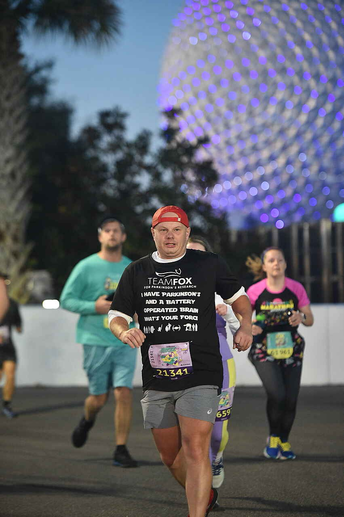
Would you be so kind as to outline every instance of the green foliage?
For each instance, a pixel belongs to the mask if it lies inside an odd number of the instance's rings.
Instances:
[[[115,215],[124,222],[127,232],[124,253],[134,260],[154,250],[150,230],[152,215],[157,208],[164,205],[173,204],[180,206],[188,213],[193,231],[208,238],[216,251],[229,256],[229,263],[235,252],[231,248],[227,220],[214,214],[210,205],[200,198],[217,181],[217,174],[209,160],[203,161],[199,158],[205,139],[194,144],[180,138],[177,126],[178,113],[169,113],[167,129],[162,132],[162,146],[154,153],[151,148],[152,134],[144,130],[131,140],[126,137],[126,126],[127,114],[117,107],[99,112],[95,124],[84,127],[76,139],[70,138],[71,107],[65,103],[49,101],[49,63],[32,72],[30,88],[32,95],[30,104],[31,150],[30,158],[33,165],[33,213],[29,227],[29,238],[35,241],[32,266],[38,269],[46,269],[52,274],[58,294],[75,263],[99,249],[97,238],[98,221],[106,214]]]
[[[0,20],[0,268],[12,277],[12,286],[16,288],[20,298],[22,291],[19,276],[25,267],[30,251],[30,245],[25,243],[25,228],[30,208],[28,192],[30,186],[28,176],[28,166],[26,150],[26,119],[25,74],[21,65],[21,57],[17,26],[13,18],[6,2],[2,2]]]
[[[63,35],[77,44],[89,44],[98,48],[110,43],[119,35],[122,22],[120,9],[114,0],[1,0],[6,6],[7,19],[13,20],[21,31],[31,28],[39,35],[43,36],[52,35]]]
[[[180,138],[177,127],[178,113],[169,113],[167,128],[161,133],[162,143],[156,152],[152,151],[152,134],[144,130],[132,139],[128,139],[126,133],[127,114],[117,107],[99,112],[95,124],[86,126],[74,140],[69,134],[73,109],[66,103],[50,100],[50,80],[51,62],[34,68],[29,75],[28,90],[31,96],[29,118],[31,133],[30,160],[32,164],[32,196],[33,208],[27,237],[35,243],[32,253],[31,266],[36,269],[46,269],[52,274],[58,295],[70,271],[79,260],[98,250],[97,233],[98,222],[106,214],[116,215],[126,226],[127,238],[123,252],[134,260],[153,251],[154,247],[150,231],[151,219],[154,212],[160,206],[171,204],[179,205],[188,213],[193,233],[202,235],[210,241],[215,252],[221,253],[246,284],[251,283],[245,264],[246,256],[260,249],[259,236],[253,234],[247,242],[241,241],[239,245],[232,245],[236,238],[235,232],[230,232],[226,216],[215,215],[208,203],[201,199],[199,193],[205,194],[217,180],[217,175],[210,161],[202,162],[199,157],[205,140],[193,144]]]
[[[202,140],[194,144],[179,138],[176,120],[179,114],[175,112],[168,114],[168,124],[166,130],[162,132],[163,145],[154,153],[151,149],[152,134],[144,130],[130,142],[125,136],[125,123],[127,115],[118,108],[112,110],[99,112],[97,125],[85,128],[80,137],[88,149],[88,158],[105,172],[106,179],[100,191],[100,207],[104,212],[116,214],[125,224],[128,235],[125,251],[133,260],[154,250],[150,233],[151,217],[155,210],[162,205],[175,204],[185,209],[189,216],[195,231],[205,233],[211,231],[214,238],[219,240],[221,231],[227,231],[226,219],[215,217],[209,205],[194,196],[186,195],[186,190],[198,190],[203,193],[217,180],[217,174],[209,160],[203,162],[197,158],[197,154],[206,141]]]
[[[34,67],[28,74],[29,114],[28,120],[29,130],[29,155],[32,186],[31,190],[32,210],[27,232],[28,239],[34,243],[29,266],[34,269],[47,269],[52,275],[56,286],[63,285],[66,273],[73,264],[94,250],[94,243],[90,241],[90,221],[97,219],[99,213],[95,196],[102,184],[102,177],[98,168],[95,175],[88,162],[84,142],[72,140],[70,135],[71,121],[73,110],[71,106],[64,102],[50,100],[49,93],[50,82],[49,77],[51,62]]]
[[[30,80],[26,91],[26,71],[22,60],[20,35],[23,31],[32,29],[42,35],[59,33],[71,39],[76,44],[90,44],[98,48],[118,37],[121,18],[120,10],[114,0],[21,0],[0,0],[0,217],[0,266],[10,274],[12,279],[11,286],[21,301],[27,299],[26,274],[30,259],[32,266],[49,262],[53,271],[58,266],[51,263],[64,257],[59,256],[60,233],[55,231],[61,222],[56,223],[57,214],[65,212],[63,207],[71,205],[68,195],[59,194],[60,185],[66,182],[60,178],[75,168],[77,172],[73,177],[72,183],[79,173],[79,188],[83,188],[81,168],[83,159],[82,151],[70,141],[69,132],[71,109],[66,103],[43,104],[47,100],[48,82],[36,69],[36,80]],[[52,227],[44,247],[37,243],[36,232],[46,228],[45,224],[52,221]],[[25,235],[31,236],[36,245],[36,256],[30,257],[31,244],[26,244]],[[33,212],[27,234],[26,231],[31,209],[30,198],[30,180],[32,180]],[[29,115],[29,145],[27,139],[27,119]],[[65,218],[62,223],[67,227],[70,220]],[[79,208],[77,200],[73,208]],[[53,247],[47,251],[47,243]],[[88,189],[88,197],[93,196]],[[93,200],[89,200],[89,204],[94,205]],[[85,201],[80,207],[85,209]]]

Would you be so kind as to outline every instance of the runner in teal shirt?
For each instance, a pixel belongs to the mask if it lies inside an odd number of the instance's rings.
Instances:
[[[110,262],[102,258],[96,253],[79,262],[74,268],[65,285],[60,299],[61,305],[64,309],[80,314],[80,317],[77,324],[76,339],[77,343],[100,346],[118,346],[124,348],[128,348],[124,344],[115,337],[108,329],[108,319],[107,314],[100,314],[96,312],[96,301],[102,296],[105,298],[116,290],[118,283],[125,268],[130,264],[131,260],[125,256],[118,262]],[[109,308],[112,301],[108,301]]]
[[[80,448],[86,443],[89,431],[93,426],[98,413],[106,403],[110,390],[113,389],[116,403],[115,408],[115,422],[116,448],[113,459],[114,465],[124,467],[136,467],[137,463],[130,455],[126,445],[129,433],[132,415],[132,385],[136,362],[136,350],[132,350],[116,338],[108,328],[108,316],[113,296],[123,272],[130,263],[130,259],[122,255],[122,247],[126,238],[125,227],[116,217],[108,216],[102,221],[98,230],[98,238],[101,245],[101,251],[84,259],[77,264],[70,275],[62,292],[60,300],[62,308],[80,314],[77,325],[76,340],[83,345],[84,362],[83,366],[88,378],[89,386],[89,396],[85,399],[84,414],[72,435],[72,442],[75,447]]]

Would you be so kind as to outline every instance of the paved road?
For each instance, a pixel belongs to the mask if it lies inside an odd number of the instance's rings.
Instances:
[[[21,388],[16,392],[15,405],[21,415],[12,421],[0,416],[0,517],[187,517],[187,507],[183,491],[171,478],[166,468],[162,466],[149,431],[143,431],[139,399],[141,395],[140,389],[134,389],[134,420],[129,445],[132,455],[141,462],[138,469],[123,469],[112,466],[111,458],[113,450],[112,398],[102,411],[85,447],[78,450],[71,447],[70,434],[81,415],[86,388]],[[264,410],[265,398],[261,388],[237,388],[233,415],[230,426],[230,441],[225,458],[226,479],[220,491],[221,511],[212,514],[234,517],[344,517],[344,469],[343,412],[344,386],[338,387],[305,387],[301,389],[298,412],[291,439],[294,448],[298,456],[297,460],[288,462],[265,460],[262,453],[267,432]]]

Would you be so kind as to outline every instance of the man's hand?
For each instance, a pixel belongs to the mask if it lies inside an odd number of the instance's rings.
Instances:
[[[235,313],[238,313],[242,318],[240,321],[241,325],[233,337],[233,348],[239,351],[243,351],[248,349],[251,345],[253,340],[252,335],[252,311],[251,306],[249,300],[247,296],[242,295],[233,302],[232,307]]]
[[[118,337],[123,343],[127,344],[132,348],[137,348],[141,347],[143,343],[146,338],[145,334],[139,329],[137,328],[132,328],[128,330],[123,330]]]
[[[96,300],[95,307],[97,313],[102,314],[107,314],[109,311],[111,307],[111,304],[112,302],[108,300],[106,300],[107,295],[102,295]]]
[[[239,352],[247,350],[251,345],[253,340],[252,335],[252,329],[251,325],[242,324],[233,337],[233,348],[238,350]]]

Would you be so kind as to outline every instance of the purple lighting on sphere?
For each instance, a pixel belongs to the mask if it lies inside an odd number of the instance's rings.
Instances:
[[[313,0],[298,2],[259,0],[185,0],[181,10],[172,22],[172,30],[164,58],[158,92],[161,111],[179,110],[177,120],[180,137],[195,143],[196,139],[206,137],[209,143],[202,145],[196,160],[211,160],[218,173],[216,188],[209,189],[206,197],[190,182],[185,187],[189,199],[209,202],[217,214],[227,213],[232,228],[243,228],[263,224],[281,229],[295,222],[306,222],[331,217],[335,207],[344,201],[344,46],[343,41],[344,9],[340,2],[328,2]]]

